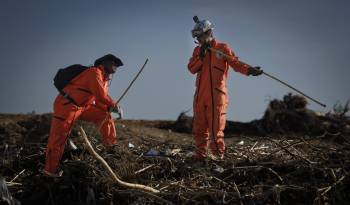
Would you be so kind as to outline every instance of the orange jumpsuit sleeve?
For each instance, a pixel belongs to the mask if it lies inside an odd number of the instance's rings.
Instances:
[[[192,74],[196,74],[197,72],[201,70],[203,63],[203,62],[199,57],[200,48],[197,46],[194,50],[192,56],[189,61],[188,65],[188,69]]]
[[[250,66],[247,64],[239,60],[237,56],[234,53],[229,47],[230,46],[225,45],[223,50],[225,54],[230,56],[230,58],[226,58],[226,59],[228,63],[234,70],[234,71],[239,72],[245,75],[248,75],[248,70]]]
[[[97,101],[102,103],[109,107],[113,107],[117,104],[113,100],[108,94],[108,90],[107,89],[104,85],[105,84],[104,82],[102,73],[98,71],[94,70],[95,71],[90,71],[90,75],[88,76],[89,80],[89,86],[88,84],[89,89],[95,97]]]

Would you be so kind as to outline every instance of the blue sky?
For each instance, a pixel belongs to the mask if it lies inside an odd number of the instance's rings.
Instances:
[[[34,110],[38,113],[52,112],[52,104],[57,93],[53,85],[53,78],[58,68],[77,63],[89,65],[97,58],[110,52],[120,57],[125,65],[114,77],[110,89],[110,95],[114,98],[118,98],[146,59],[150,60],[144,72],[121,103],[128,119],[175,119],[180,112],[192,106],[195,76],[187,72],[187,63],[195,45],[190,32],[193,26],[192,16],[197,15],[202,19],[208,19],[215,25],[214,36],[220,41],[228,43],[241,60],[253,65],[259,65],[267,72],[275,75],[328,105],[325,109],[310,101],[309,107],[315,110],[326,112],[337,102],[345,103],[350,98],[349,67],[350,39],[350,3],[344,0],[332,1],[325,0],[293,1],[258,0],[244,1],[185,0],[181,1],[55,1],[31,0],[26,1],[2,0],[0,4],[0,23],[1,27],[0,40],[0,86],[1,92],[0,113],[26,113]],[[232,120],[246,121],[261,118],[270,99],[280,98],[291,90],[264,76],[258,78],[246,77],[232,71],[229,75],[228,85],[230,100],[227,117]]]

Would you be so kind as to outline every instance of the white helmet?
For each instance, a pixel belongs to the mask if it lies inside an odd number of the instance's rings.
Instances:
[[[208,20],[204,20],[200,21],[197,16],[194,16],[193,19],[195,22],[196,23],[193,29],[192,30],[192,37],[195,38],[199,37],[201,35],[209,30],[212,30],[214,27],[212,23]]]

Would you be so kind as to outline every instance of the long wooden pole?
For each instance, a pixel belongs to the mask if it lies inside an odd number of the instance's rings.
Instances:
[[[316,103],[322,106],[322,107],[326,107],[326,105],[315,99],[309,96],[301,91],[290,85],[284,82],[276,77],[272,76],[274,75],[269,74],[264,71],[263,70],[263,74],[269,77],[274,80],[275,80],[288,87],[302,95]],[[225,57],[226,58],[232,58],[232,56],[226,54],[219,50],[212,48],[210,48],[208,49],[216,53]]]
[[[123,98],[129,90],[133,84],[142,72],[143,71],[145,67],[148,62],[149,59],[147,58],[145,62],[139,71],[133,79],[129,85],[123,93],[119,98],[117,101],[117,104],[119,104],[119,103]],[[110,115],[110,114],[109,110],[106,116],[100,124],[99,123],[98,130],[100,130],[102,126],[106,121]]]
[[[149,59],[147,58],[145,62],[142,67],[134,78],[131,82],[127,88],[119,98],[117,101],[118,104],[123,98],[131,87],[136,80],[139,76],[145,67]]]

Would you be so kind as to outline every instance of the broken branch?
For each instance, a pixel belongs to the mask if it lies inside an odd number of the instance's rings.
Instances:
[[[102,163],[102,164],[107,170],[111,176],[119,185],[129,188],[134,189],[138,189],[149,192],[155,193],[159,193],[160,191],[148,186],[143,185],[139,184],[136,184],[125,182],[119,179],[108,164],[107,163],[98,153],[96,153],[88,139],[86,134],[83,128],[81,127],[80,126],[80,131],[81,131],[80,135],[83,140],[84,140],[86,147],[90,153],[91,154],[99,161]]]

